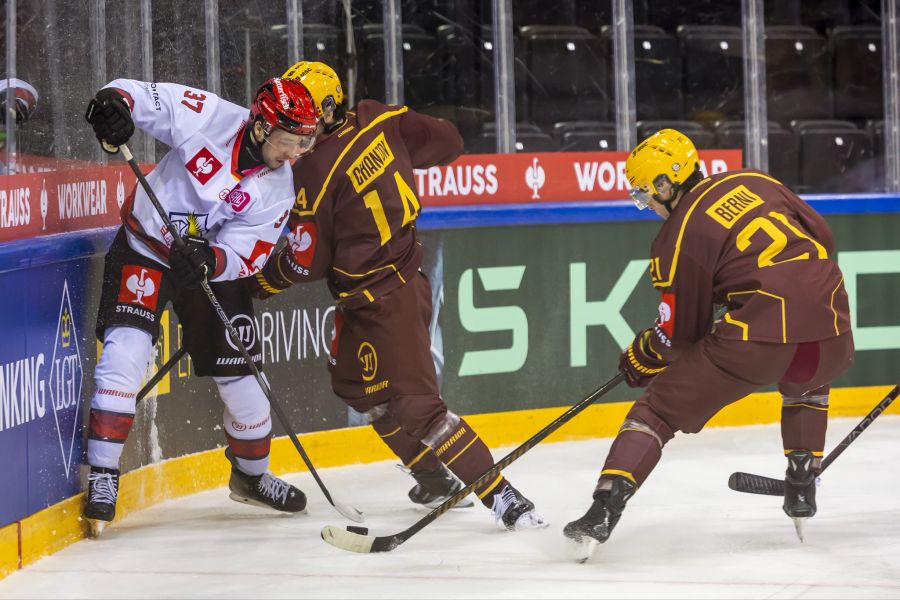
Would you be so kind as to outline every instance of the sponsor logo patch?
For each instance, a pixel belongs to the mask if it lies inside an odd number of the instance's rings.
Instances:
[[[249,258],[241,257],[245,265],[241,270],[240,276],[243,277],[251,275],[261,270],[267,261],[270,254],[275,245],[263,240],[258,240],[250,254]]]
[[[235,212],[241,212],[249,204],[251,197],[249,193],[245,192],[240,189],[240,183],[231,190],[223,189],[219,195],[220,199],[230,204],[232,208]]]
[[[293,255],[295,262],[304,267],[311,268],[317,239],[317,228],[315,223],[301,223],[294,228],[289,234],[288,239]]]
[[[362,370],[362,377],[364,381],[368,382],[373,380],[376,376],[378,367],[377,354],[372,344],[365,341],[361,343],[357,352],[357,356],[361,364]]]
[[[201,185],[205,185],[219,170],[223,164],[204,146],[196,155],[187,162],[185,166],[192,175],[199,181]]]
[[[72,306],[66,281],[63,287],[56,338],[54,343],[49,379],[50,395],[63,465],[67,479],[71,472],[78,473],[73,468],[73,462],[79,457],[73,451],[79,433],[81,421],[79,417],[83,376],[83,368],[78,343],[78,336],[73,318]]]
[[[544,185],[546,181],[546,174],[537,157],[532,160],[532,165],[527,168],[525,175],[525,182],[532,191],[531,199],[539,199],[540,197],[539,191]]]
[[[274,225],[274,229],[279,229],[283,226],[284,222],[288,216],[290,211],[289,210],[285,210],[284,212],[279,218]]]
[[[670,339],[673,335],[675,319],[675,295],[671,293],[662,293],[660,303],[658,309],[659,313],[659,317],[655,325],[664,332],[665,332]]]
[[[118,298],[118,303],[136,304],[155,311],[157,306],[159,288],[162,274],[156,270],[134,265],[125,265],[122,270],[122,275]]]
[[[256,328],[254,320],[245,314],[237,314],[231,318],[231,322],[237,332],[240,341],[246,349],[250,349],[255,343],[256,339]],[[224,331],[225,338],[229,347],[238,352],[239,348],[234,345],[227,331]],[[232,364],[239,364],[243,362],[243,357],[237,359],[238,362]],[[216,364],[224,364],[220,362]]]
[[[170,219],[180,235],[183,236],[187,235],[202,236],[208,232],[208,213],[199,213],[169,212]],[[173,243],[174,239],[164,225],[161,232],[169,245]]]

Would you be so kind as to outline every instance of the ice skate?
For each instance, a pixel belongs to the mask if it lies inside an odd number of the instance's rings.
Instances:
[[[410,500],[414,503],[419,504],[429,509],[436,508],[465,487],[459,479],[441,463],[437,469],[429,471],[416,472],[403,469],[414,477],[418,483],[408,493]],[[473,506],[473,501],[469,496],[455,504],[453,508],[468,508]]]
[[[564,535],[573,542],[572,552],[574,559],[582,563],[590,558],[598,545],[604,543],[608,539],[619,520],[627,502],[634,493],[635,489],[635,484],[625,477],[617,477],[612,482],[612,489],[598,492],[593,503],[584,516],[575,521],[568,523],[563,530]]]
[[[88,522],[90,529],[90,536],[96,538],[100,536],[105,528],[115,517],[117,496],[119,481],[119,470],[92,466],[88,478],[88,488],[83,511],[83,516]]]
[[[815,494],[816,495],[817,460],[809,450],[796,450],[787,454],[788,464],[785,479],[783,511],[793,520],[798,538],[802,543],[804,539],[804,526],[807,519],[815,515],[817,510]]]
[[[514,531],[543,528],[549,525],[535,510],[534,504],[511,485],[507,483],[503,489],[494,495],[494,501],[491,511],[496,521],[509,531]]]
[[[295,487],[267,472],[257,476],[249,475],[239,470],[235,459],[229,447],[225,452],[227,458],[232,464],[232,469],[229,485],[230,493],[229,497],[238,502],[289,513],[305,513],[307,500],[305,494]]]

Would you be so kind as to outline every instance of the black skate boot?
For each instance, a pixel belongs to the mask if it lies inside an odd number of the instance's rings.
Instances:
[[[608,539],[623,513],[626,504],[636,490],[635,485],[629,478],[618,476],[613,479],[611,489],[597,492],[593,503],[584,516],[577,520],[567,524],[563,531],[564,535],[576,544],[575,557],[579,562],[585,562],[592,554],[597,545],[603,543]]]
[[[815,515],[817,510],[816,501],[816,479],[819,469],[820,461],[809,450],[795,450],[787,454],[788,464],[785,480],[783,509],[786,514],[793,519],[797,534],[801,542],[804,540],[803,531],[805,520]]]
[[[543,528],[549,525],[535,510],[534,504],[511,485],[507,483],[501,491],[494,494],[493,506],[491,512],[497,522],[502,524],[505,529],[509,531]]]
[[[119,470],[92,466],[88,478],[88,487],[83,511],[83,515],[90,527],[92,537],[98,537],[109,522],[114,519],[116,512],[117,495],[119,483]]]
[[[442,464],[436,470],[417,472],[405,470],[414,477],[417,483],[408,493],[410,500],[427,508],[434,509],[465,487],[459,479]],[[456,504],[453,508],[467,508],[473,506],[473,501],[467,497]]]
[[[244,473],[238,469],[236,461],[229,447],[224,453],[233,466],[229,483],[230,498],[236,501],[264,508],[270,508],[283,512],[296,513],[305,512],[307,500],[305,494],[295,487],[267,472],[261,475],[255,476]]]

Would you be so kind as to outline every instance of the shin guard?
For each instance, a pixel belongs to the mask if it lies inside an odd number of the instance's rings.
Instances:
[[[425,442],[432,442],[435,455],[458,477],[467,485],[474,481],[493,466],[493,458],[487,446],[465,420],[448,411],[441,428],[444,435],[442,440],[430,439]],[[491,508],[494,503],[493,492],[502,490],[506,481],[501,473],[494,478],[473,490],[486,507]]]
[[[382,440],[402,462],[404,467],[415,473],[436,470],[440,463],[431,448],[405,431],[393,416],[387,404],[381,404],[365,413],[373,428]]]
[[[829,396],[827,394],[807,395],[795,398],[783,397],[783,403],[781,425],[783,443],[786,455],[795,450],[809,450],[814,457],[821,458],[823,455],[827,425]]]
[[[245,474],[255,476],[261,475],[268,470],[272,428],[269,403],[254,376],[242,376],[240,377],[214,377],[222,400],[225,404],[223,419],[226,438],[238,468]]]
[[[152,354],[152,340],[150,334],[139,329],[128,327],[109,327],[104,335],[104,347],[99,361],[95,369],[95,391],[91,401],[88,447],[88,463],[95,467],[117,469],[123,447],[134,421],[136,398]]]
[[[614,479],[619,476],[626,478],[639,488],[647,478],[661,458],[662,443],[658,435],[647,425],[640,421],[626,419],[611,447],[594,493],[595,499],[598,494],[609,490]]]

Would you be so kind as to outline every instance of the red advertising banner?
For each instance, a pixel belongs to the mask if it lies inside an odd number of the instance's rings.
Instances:
[[[0,176],[0,243],[29,237],[74,231],[118,224],[120,207],[136,183],[136,179],[128,166],[124,164],[114,166],[67,169]]]
[[[498,154],[464,155],[450,165],[415,171],[415,178],[420,201],[426,206],[621,200],[626,199],[628,186],[623,172],[627,152],[585,152],[578,153]],[[0,243],[31,237],[119,224],[119,209],[137,182],[127,165],[96,166],[72,168],[74,163],[61,170],[27,172],[0,177]],[[742,167],[741,150],[708,150],[700,153],[701,167],[708,175]],[[153,167],[144,165],[145,173]]]
[[[416,171],[417,191],[422,204],[427,206],[576,201],[624,200],[628,198],[624,167],[628,152],[576,152],[572,153],[503,154],[464,155],[450,165]],[[701,167],[707,175],[742,168],[742,152],[738,150],[706,150],[700,153]]]

